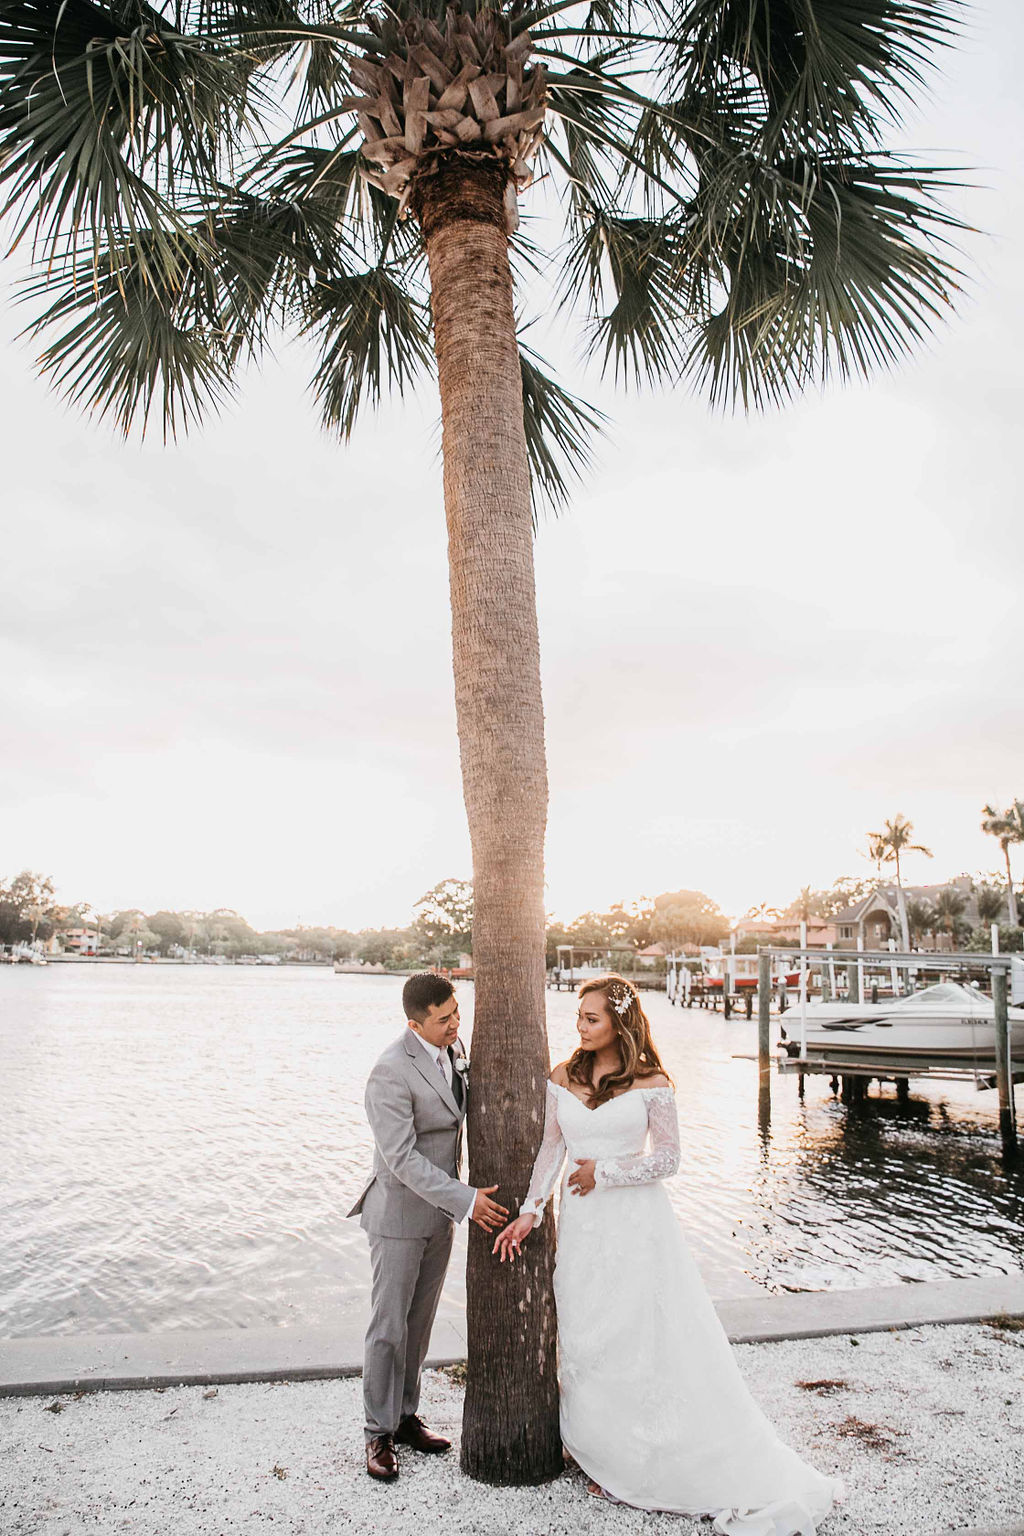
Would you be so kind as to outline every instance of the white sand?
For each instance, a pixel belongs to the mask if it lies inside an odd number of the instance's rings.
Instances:
[[[360,1380],[333,1381],[111,1393],[61,1398],[62,1412],[49,1412],[50,1398],[0,1400],[0,1531],[5,1536],[69,1536],[97,1532],[152,1536],[229,1536],[233,1533],[322,1536],[335,1532],[387,1531],[390,1536],[483,1536],[499,1532],[527,1536],[558,1536],[562,1533],[708,1533],[708,1524],[603,1505],[589,1496],[578,1472],[538,1489],[499,1490],[475,1484],[459,1474],[457,1451],[438,1459],[405,1452],[398,1483],[380,1486],[366,1476],[362,1453]],[[736,1352],[750,1386],[783,1435],[819,1468],[846,1479],[847,1499],[822,1529],[822,1536],[925,1536],[961,1528],[1006,1526],[1024,1518],[1024,1335],[977,1325],[742,1346]],[[441,1373],[427,1373],[423,1407],[428,1424],[457,1438],[463,1393]],[[826,1379],[847,1383],[824,1393],[800,1389],[797,1381]]]

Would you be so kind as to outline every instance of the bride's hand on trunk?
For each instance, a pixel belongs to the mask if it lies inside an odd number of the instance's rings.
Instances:
[[[491,1254],[500,1254],[501,1263],[507,1259],[512,1263],[520,1251],[522,1242],[534,1227],[534,1218],[530,1216],[518,1216],[498,1234]]]
[[[596,1186],[596,1161],[592,1159],[575,1159],[577,1166],[568,1179],[570,1193],[582,1196],[592,1191]]]

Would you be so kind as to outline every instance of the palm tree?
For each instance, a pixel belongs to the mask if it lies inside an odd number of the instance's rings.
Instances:
[[[908,951],[910,947],[909,926],[901,874],[901,855],[914,852],[933,857],[930,849],[912,842],[913,824],[899,812],[894,819],[885,821],[881,832],[868,832],[869,854],[881,870],[882,864],[891,863],[895,865],[897,896],[903,950]]]
[[[745,919],[765,922],[777,920],[781,915],[780,910],[766,902],[761,902],[751,906],[744,915]]]
[[[983,807],[982,830],[997,838],[1004,855],[1007,879],[1007,908],[1010,927],[1016,927],[1019,923],[1018,910],[1014,888],[1010,858],[1010,847],[1024,842],[1024,802],[1016,798],[1008,809],[1001,811],[989,804]]]
[[[229,394],[241,364],[264,351],[281,325],[303,333],[315,348],[314,396],[327,427],[347,437],[362,406],[435,366],[440,391],[458,731],[473,858],[476,997],[469,1178],[522,1197],[537,1142],[546,1067],[543,870],[547,793],[533,563],[533,520],[539,500],[564,501],[599,418],[556,382],[522,341],[512,272],[540,265],[541,252],[517,227],[520,205],[538,165],[559,196],[567,237],[550,256],[564,310],[583,310],[589,347],[621,380],[686,382],[718,402],[775,404],[810,383],[895,363],[947,309],[958,285],[949,242],[959,225],[937,202],[948,176],[885,152],[883,131],[917,87],[928,56],[954,34],[958,0],[863,0],[853,9],[824,0],[556,0],[182,0],[166,11],[146,0],[5,0],[0,9],[0,173],[16,238],[32,237],[41,367],[65,397],[129,427],[160,414],[166,435],[186,427]],[[561,1466],[550,1303],[551,1235],[532,1242],[525,1262],[499,1272],[475,1230],[469,1256],[469,1377],[462,1451],[465,1469],[489,1481],[535,1481]]]
[[[912,898],[906,902],[906,911],[910,935],[913,940],[918,943],[934,932],[938,918],[934,907],[927,900]]]
[[[963,915],[966,909],[967,902],[966,895],[955,886],[945,886],[937,894],[935,905],[937,919],[944,927],[950,938],[951,946],[955,947],[956,934],[962,926]]]
[[[868,833],[868,844],[865,856],[875,865],[879,880],[881,880],[883,863],[887,860],[887,846],[881,833]]]
[[[797,921],[810,922],[812,918],[820,916],[821,906],[820,893],[810,886],[802,887],[797,897],[786,909],[786,917]]]
[[[986,927],[998,921],[1006,898],[998,886],[990,885],[982,885],[975,888],[975,896],[980,924]]]

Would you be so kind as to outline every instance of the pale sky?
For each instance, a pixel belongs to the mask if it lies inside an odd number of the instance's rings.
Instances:
[[[870,867],[858,854],[866,831],[901,811],[936,855],[907,862],[913,882],[998,865],[998,847],[978,830],[981,804],[1024,794],[1020,621],[1024,563],[1018,508],[1022,325],[1019,65],[1024,27],[1014,0],[989,0],[905,136],[937,160],[979,167],[956,206],[984,235],[971,239],[972,287],[947,329],[895,375],[814,396],[767,418],[718,417],[684,392],[623,397],[578,368],[567,340],[530,336],[613,421],[597,466],[562,519],[543,522],[536,547],[551,790],[548,907],[562,916],[667,889],[703,888],[731,914]],[[8,306],[0,355],[4,501],[0,563],[0,876],[27,866],[54,874],[62,898],[112,907],[235,907],[259,927],[321,922],[349,926],[403,923],[428,885],[470,872],[455,735],[435,385],[364,418],[348,448],[323,438],[305,393],[306,359],[294,345],[245,380],[235,407],[179,446],[125,444],[64,408],[35,376],[18,313]]]

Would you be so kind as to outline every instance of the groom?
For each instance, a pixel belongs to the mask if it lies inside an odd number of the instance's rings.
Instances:
[[[488,1233],[503,1225],[508,1213],[489,1198],[498,1186],[475,1190],[458,1179],[468,1089],[465,1058],[458,1040],[459,1010],[450,981],[432,972],[409,977],[401,994],[408,1027],[382,1054],[368,1078],[364,1103],[375,1143],[372,1177],[349,1215],[359,1214],[369,1240],[372,1270],[371,1317],[366,1337],[363,1375],[367,1472],[374,1478],[391,1481],[399,1472],[396,1443],[433,1454],[448,1451],[451,1442],[429,1431],[417,1415],[422,1367],[450,1255],[455,1224],[468,1216]]]

